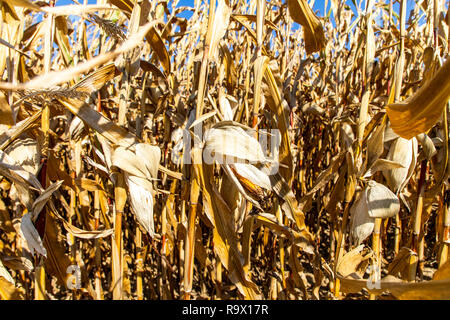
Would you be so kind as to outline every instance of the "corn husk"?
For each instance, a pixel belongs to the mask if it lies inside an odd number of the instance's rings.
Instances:
[[[368,215],[372,218],[387,218],[394,217],[398,212],[400,208],[400,204],[397,196],[384,185],[371,180],[366,188],[366,198],[368,210]]]
[[[363,191],[360,195],[359,199],[353,204],[350,210],[351,218],[351,227],[350,225],[352,240],[358,245],[368,237],[372,234],[374,227],[374,219],[368,215],[368,210],[366,193]]]
[[[393,141],[389,149],[389,152],[387,156],[388,160],[396,162],[402,165],[404,167],[388,170],[383,171],[383,175],[384,175],[391,190],[397,193],[401,192],[404,187],[407,183],[413,172],[412,172],[415,167],[417,159],[418,145],[416,138],[413,138],[409,140],[400,137]]]
[[[203,158],[207,163],[213,159],[215,159],[224,163],[229,159],[237,158],[233,162],[239,161],[243,162],[247,161],[254,162],[264,162],[269,161],[265,156],[261,146],[257,140],[242,128],[228,125],[212,128],[205,133]]]
[[[154,228],[153,209],[153,190],[151,186],[148,181],[138,177],[125,174],[126,183],[129,189],[131,208],[136,217],[138,222],[148,233],[151,238],[155,236]]]
[[[112,164],[117,167],[125,171],[125,180],[128,187],[131,205],[131,209],[140,225],[148,232],[151,237],[155,237],[153,214],[153,206],[154,202],[153,197],[154,190],[151,181],[156,179],[161,155],[160,149],[158,147],[140,143],[135,145],[135,153],[123,147],[116,148],[112,156]]]
[[[267,190],[271,190],[272,186],[268,174],[259,169],[255,166],[250,164],[235,163],[229,165],[235,169],[237,173],[250,181],[254,184]]]
[[[359,198],[351,207],[350,212],[352,217],[351,224],[351,230],[352,236],[358,245],[368,237],[373,231],[375,218],[387,218],[395,216],[398,212],[400,208],[400,204],[396,195],[383,185],[372,180],[369,180],[367,184],[366,188],[361,192]]]

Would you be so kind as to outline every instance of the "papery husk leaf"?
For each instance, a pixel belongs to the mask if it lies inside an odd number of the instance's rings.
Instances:
[[[383,171],[383,175],[384,175],[390,188],[396,193],[401,192],[403,188],[408,182],[413,172],[413,170],[416,164],[417,154],[417,147],[418,149],[417,141],[415,138],[408,140],[400,137],[393,141],[390,147],[389,152],[387,156],[387,160],[393,161],[401,164],[404,168],[390,169],[392,170]]]
[[[16,140],[12,141],[10,145],[4,150],[9,156],[10,158],[14,159],[14,163],[20,166],[27,171],[34,175],[36,175],[38,171],[41,158],[41,147],[36,140],[31,138],[28,134],[25,133],[20,136],[18,136]]]
[[[232,170],[231,171],[230,165],[223,165],[224,170],[230,180],[237,189],[243,196],[246,200],[250,201],[254,206],[260,209],[262,209],[261,208],[258,202],[249,195],[242,185],[237,177]]]
[[[34,226],[29,213],[28,213],[23,216],[21,220],[20,229],[23,235],[27,242],[29,248],[32,255],[36,252],[40,254],[45,257],[47,256],[47,252],[39,235],[39,234]]]
[[[266,162],[267,160],[259,143],[256,139],[245,132],[242,128],[231,126],[225,126],[218,128],[213,128],[205,133],[205,141],[204,154],[211,155],[215,158],[217,157],[220,161],[226,161],[226,157],[235,157],[242,160],[247,160],[253,162]]]
[[[423,133],[422,133],[416,136],[418,143],[419,141],[422,146],[422,149],[427,159],[430,160],[435,154],[436,156],[437,151],[432,140],[427,134]]]
[[[0,150],[0,173],[18,184],[26,186],[30,185],[34,187],[39,190],[42,188],[39,182],[34,175],[27,171],[19,165],[15,164],[15,160],[8,155],[4,152]]]
[[[209,49],[208,58],[215,59],[218,53],[219,43],[222,38],[223,38],[228,27],[231,13],[231,9],[224,0],[219,0],[218,5],[214,14],[214,19],[212,27],[209,31],[207,35],[211,39],[207,42],[210,44]]]
[[[385,122],[383,122],[370,137],[367,142],[367,150],[366,161],[364,167],[365,168],[370,168],[374,163],[380,157],[384,150],[384,144],[383,146],[384,138],[385,126]]]
[[[64,181],[60,180],[52,184],[43,192],[41,194],[38,198],[34,201],[33,206],[32,220],[36,220],[38,216],[53,193],[54,192],[59,189],[63,182]]]
[[[264,172],[253,165],[249,164],[238,163],[230,164],[230,166],[235,169],[237,173],[247,179],[254,184],[267,190],[271,190],[272,188],[269,176]]]
[[[144,179],[126,174],[125,173],[125,178],[129,189],[130,201],[132,210],[135,215],[138,222],[149,234],[152,239],[155,235],[154,229],[153,212],[153,198],[152,189],[151,183]]]
[[[234,114],[229,101],[226,96],[221,90],[219,93],[219,104],[220,110],[223,116],[224,120],[233,120],[233,118]]]
[[[136,154],[144,163],[150,175],[153,179],[157,178],[158,169],[161,156],[161,149],[157,146],[153,146],[146,144],[142,143],[138,143],[136,146]]]
[[[128,149],[121,147],[119,147],[114,150],[112,157],[112,164],[117,167],[133,176],[139,177],[145,179],[150,179],[151,177],[146,165],[141,157],[139,157],[133,152]]]
[[[374,227],[374,219],[369,216],[368,211],[367,200],[367,196],[365,190],[361,192],[361,193],[358,199],[352,206],[350,209],[351,219],[351,225],[350,227],[352,238],[356,243],[358,245],[368,237],[370,236],[373,231]]]
[[[11,269],[16,270],[24,270],[28,272],[32,272],[34,269],[33,262],[29,259],[25,257],[7,256],[2,256],[2,258],[4,265]]]
[[[368,215],[372,218],[387,218],[394,217],[399,211],[400,207],[400,203],[397,196],[385,186],[372,180],[370,180],[366,189],[367,198]]]
[[[404,166],[398,162],[392,161],[385,159],[377,159],[372,165],[366,172],[363,177],[364,178],[368,178],[370,177],[377,172],[380,171],[394,170],[395,169],[404,168]]]

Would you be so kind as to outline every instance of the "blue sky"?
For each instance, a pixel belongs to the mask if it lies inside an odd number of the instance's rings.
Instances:
[[[321,17],[325,16],[330,9],[331,0],[327,1],[327,8],[324,8],[325,2],[326,0],[316,0],[313,7],[314,12],[315,12]],[[365,0],[350,0],[346,0],[346,2],[355,13],[356,15],[357,10],[354,3],[358,4],[362,1],[361,8],[364,9],[365,4]],[[179,0],[179,6],[194,6],[194,0]],[[416,2],[412,0],[407,0],[407,18],[409,15],[409,13],[415,3]],[[74,4],[74,2],[70,0],[57,0],[57,5],[61,5]],[[179,15],[188,18],[193,14],[189,11],[185,11]],[[393,7],[395,12],[399,12],[399,2],[395,2]],[[96,4],[98,0],[88,0],[88,4]],[[448,5],[449,1],[446,1],[445,7],[449,6]],[[295,23],[294,30],[298,27]],[[81,3],[85,0],[77,0]],[[333,18],[331,15],[331,19],[333,22]],[[208,0],[202,0],[205,1],[210,1]]]
[[[322,11],[323,12],[325,0],[316,0],[314,5],[313,7],[314,11],[320,10],[320,15],[323,15]],[[194,0],[180,0],[179,3],[182,6],[193,6],[194,4]],[[57,0],[57,5],[62,5],[73,4],[75,3],[70,0]],[[88,0],[89,5],[90,4],[96,4],[97,0]],[[77,0],[81,3],[83,3],[83,0]],[[348,0],[349,4],[352,2]]]

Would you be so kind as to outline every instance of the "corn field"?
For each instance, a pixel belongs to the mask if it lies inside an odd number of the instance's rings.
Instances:
[[[450,174],[449,151],[450,75],[450,13],[448,0],[376,0],[354,1],[324,0],[324,11],[313,11],[314,0],[194,0],[192,7],[179,0],[108,0],[60,5],[55,1],[1,0],[0,54],[0,299],[53,300],[83,299],[106,300],[236,300],[450,299]]]

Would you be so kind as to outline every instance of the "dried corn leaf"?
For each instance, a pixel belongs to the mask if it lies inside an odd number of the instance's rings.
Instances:
[[[25,293],[23,289],[19,289],[14,286],[15,285],[9,282],[9,281],[2,277],[0,277],[0,298],[3,300],[21,300],[25,299]]]
[[[448,261],[442,265],[434,274],[433,276],[433,280],[446,280],[450,279],[450,260],[446,260]]]
[[[288,0],[287,2],[290,14],[293,20],[298,23],[302,25],[304,29],[305,47],[307,54],[310,54],[314,52],[319,51],[325,46],[325,37],[322,24],[318,18],[314,13],[306,1],[307,0]]]
[[[397,298],[401,300],[446,300],[450,299],[450,280],[447,279],[443,280],[438,280],[426,281],[418,283],[408,283],[380,280],[380,289],[374,288],[367,288],[367,280],[359,280],[343,278],[340,278],[342,292],[350,293],[351,292],[359,292],[365,288],[371,293],[376,294],[380,294],[387,291],[389,292]]]
[[[391,104],[386,107],[387,113],[391,122],[392,129],[399,135],[406,139],[410,139],[419,134],[426,132],[433,127],[440,117],[445,106],[450,97],[450,59],[448,59],[431,80],[424,85],[420,90],[411,97],[400,103]]]
[[[339,260],[337,266],[336,271],[340,276],[345,277],[352,277],[357,279],[361,279],[365,272],[365,268],[360,266],[363,261],[367,261],[371,255],[370,253],[365,255],[362,254],[364,247],[362,244],[344,254]]]
[[[4,266],[1,260],[0,261],[0,277],[2,277],[9,282],[14,285],[15,283],[14,279],[12,278],[10,274]]]
[[[27,214],[23,215],[21,219],[20,229],[23,236],[26,240],[29,248],[32,255],[36,252],[41,255],[47,257],[47,252],[37,231],[33,224],[31,216],[28,212]]]

